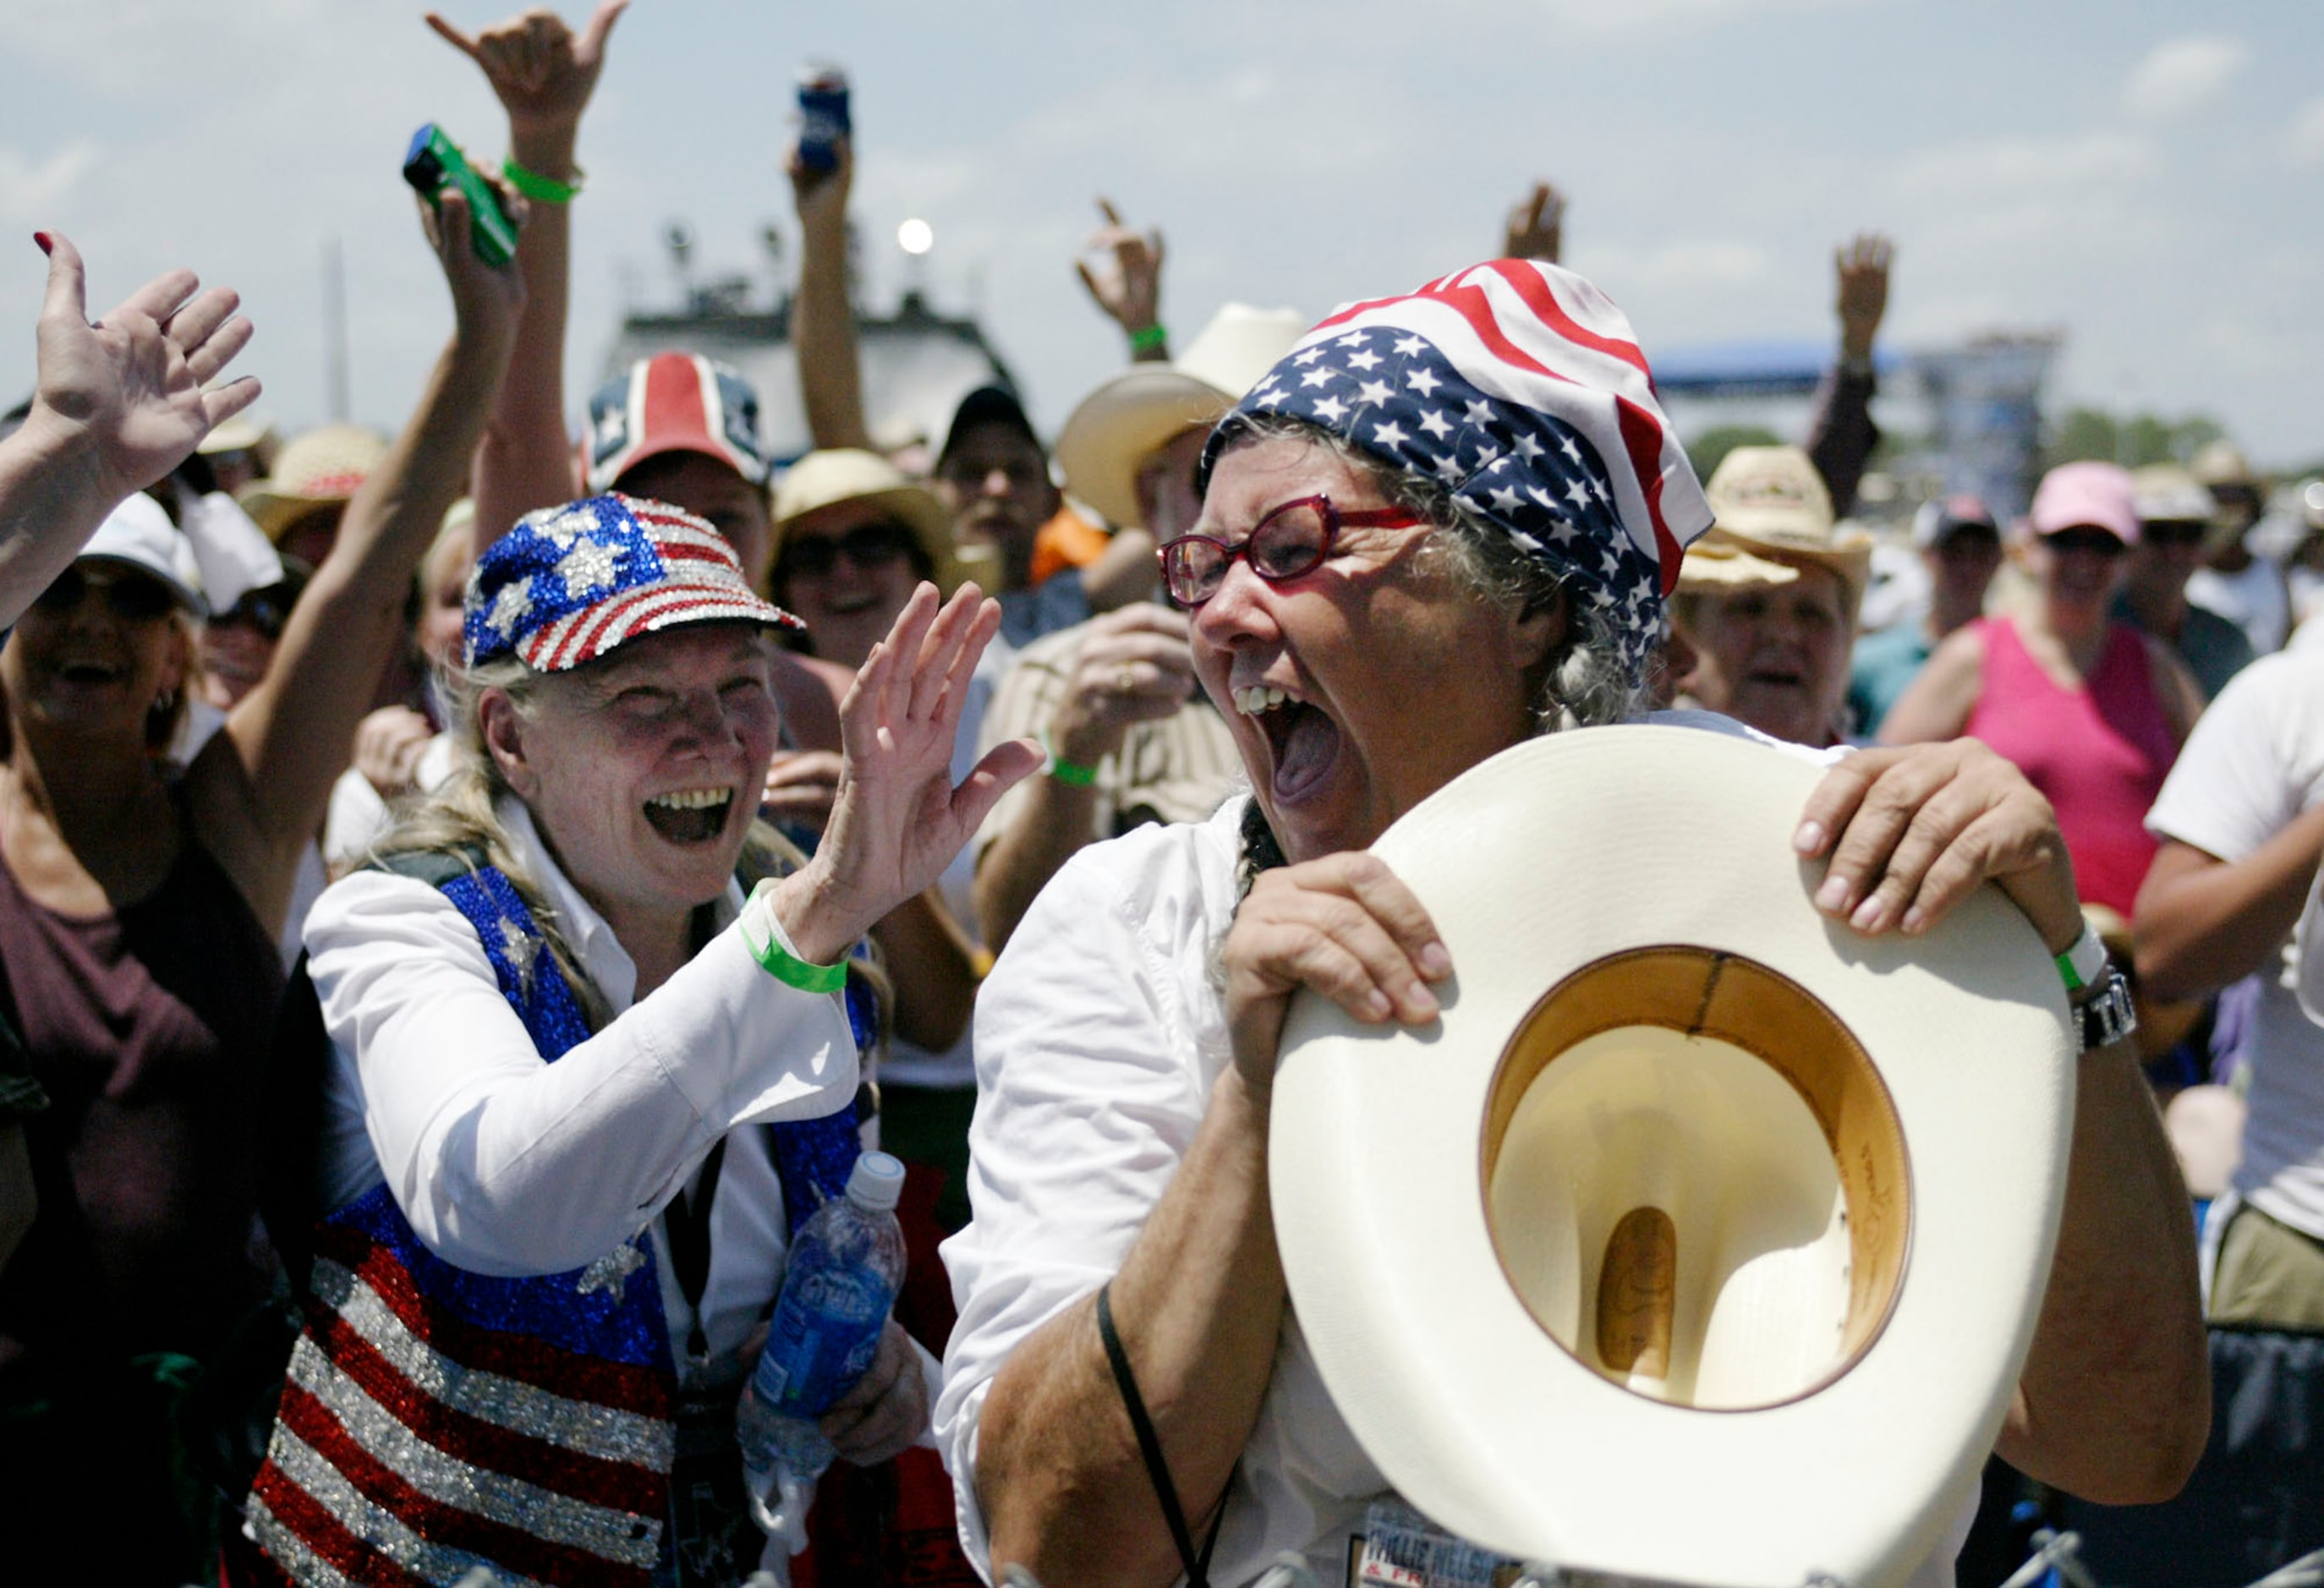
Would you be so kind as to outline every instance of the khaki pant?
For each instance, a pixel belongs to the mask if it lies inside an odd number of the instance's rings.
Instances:
[[[2223,1235],[2213,1283],[2209,1323],[2324,1333],[2324,1243],[2246,1205],[2239,1208]]]

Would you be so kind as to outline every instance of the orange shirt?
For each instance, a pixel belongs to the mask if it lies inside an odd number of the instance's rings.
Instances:
[[[1069,507],[1064,506],[1037,531],[1031,577],[1032,586],[1038,586],[1065,568],[1086,567],[1101,555],[1110,541],[1109,533],[1079,516]]]

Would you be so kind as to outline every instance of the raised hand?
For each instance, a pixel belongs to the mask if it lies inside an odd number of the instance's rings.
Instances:
[[[844,134],[834,140],[834,165],[825,171],[810,168],[801,161],[796,143],[790,147],[785,168],[793,188],[795,206],[804,231],[810,236],[825,236],[844,241],[848,203],[852,189],[852,139]]]
[[[785,927],[800,952],[816,964],[834,963],[878,920],[935,882],[1003,792],[1039,765],[1039,750],[1028,741],[1010,741],[988,753],[956,789],[948,775],[955,736],[975,664],[999,627],[1000,607],[968,583],[940,608],[935,586],[923,583],[908,600],[886,638],[873,647],[840,706],[844,763],[824,839],[809,866],[785,882],[792,904],[782,908]]]
[[[2065,951],[2080,934],[2081,918],[2070,862],[2049,803],[2013,764],[1973,739],[1860,751],[1834,765],[1812,795],[1794,846],[1804,857],[1831,856],[1813,901],[1820,910],[1869,936],[1895,928],[1912,936],[1927,930],[1984,882],[1995,882],[2020,907],[2054,954]]]
[[[1535,259],[1554,264],[1561,263],[1563,212],[1566,203],[1565,196],[1551,183],[1537,181],[1528,198],[1520,200],[1510,211],[1505,230],[1501,257],[1516,259]]]
[[[1290,996],[1305,985],[1367,1023],[1425,1024],[1437,1016],[1440,1006],[1429,985],[1451,975],[1450,958],[1425,908],[1383,862],[1367,853],[1343,853],[1261,872],[1238,911],[1221,951],[1229,1029],[1240,1074],[1254,1096],[1268,1095]]]
[[[425,14],[429,26],[478,65],[508,114],[513,130],[525,133],[576,127],[603,68],[606,41],[629,0],[603,0],[577,38],[556,12],[538,8],[472,37],[433,11]]]
[[[246,375],[213,391],[203,390],[246,345],[254,330],[249,319],[235,314],[239,296],[226,287],[201,291],[191,271],[172,271],[149,282],[94,324],[87,319],[84,265],[76,247],[61,235],[42,234],[38,239],[50,257],[49,280],[38,327],[38,383],[28,424],[51,430],[69,446],[87,446],[112,501],[155,483],[184,460],[214,425],[248,407],[260,394],[259,382]]]
[[[1084,251],[1111,256],[1110,268],[1093,270],[1087,259],[1077,259],[1074,266],[1084,285],[1101,309],[1118,323],[1141,356],[1163,356],[1167,349],[1151,335],[1160,327],[1158,304],[1165,242],[1157,227],[1141,234],[1126,226],[1111,200],[1102,196],[1096,202],[1107,224],[1091,235]],[[1139,345],[1140,336],[1148,337],[1148,346]]]
[[[1841,325],[1842,356],[1850,360],[1868,361],[1886,306],[1894,243],[1881,233],[1863,233],[1835,252],[1836,293],[1835,309]]]
[[[438,210],[420,203],[422,226],[430,245],[436,250],[453,296],[457,334],[505,344],[512,342],[525,300],[525,285],[515,258],[499,267],[487,266],[475,254],[471,241],[471,212],[465,192],[449,183],[440,191]],[[529,213],[524,198],[491,177],[503,208],[521,235]]]

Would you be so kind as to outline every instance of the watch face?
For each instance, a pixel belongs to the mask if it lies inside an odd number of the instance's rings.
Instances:
[[[2099,995],[2080,1008],[2080,1018],[2082,1051],[2086,1052],[2122,1041],[2136,1029],[2136,1018],[2126,981],[2118,970],[2110,973]]]

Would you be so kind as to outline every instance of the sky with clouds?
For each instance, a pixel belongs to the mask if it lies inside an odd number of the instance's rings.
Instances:
[[[1184,338],[1228,298],[1323,313],[1338,301],[1403,289],[1494,251],[1503,210],[1539,175],[1571,193],[1566,257],[1625,306],[1646,346],[1829,334],[1831,247],[1860,226],[1892,231],[1899,246],[1887,340],[1935,346],[1989,329],[2063,328],[2070,339],[2052,401],[2217,415],[2264,463],[2324,457],[2324,31],[2306,0],[1177,0],[1167,5],[637,0],[619,27],[581,147],[589,189],[576,207],[571,396],[594,383],[624,303],[666,307],[676,290],[659,237],[680,217],[698,233],[697,270],[768,274],[761,232],[791,218],[779,166],[800,60],[835,59],[853,76],[860,157],[856,199],[875,302],[903,284],[896,224],[919,215],[936,228],[926,283],[940,306],[977,309],[1048,428],[1120,360],[1120,337],[1086,301],[1071,269],[1102,192],[1167,236],[1165,315]],[[325,415],[320,255],[336,236],[347,262],[355,417],[395,423],[448,327],[448,305],[395,170],[412,126],[434,117],[481,154],[502,149],[500,115],[473,68],[425,29],[417,6],[371,0],[0,0],[9,49],[0,60],[0,232],[24,239],[0,279],[0,322],[20,327],[0,387],[27,389],[42,263],[25,233],[60,227],[91,258],[95,308],[179,262],[241,288],[261,330],[244,364],[268,383],[264,409],[293,429]],[[503,14],[499,0],[443,0],[448,15],[474,29]]]

